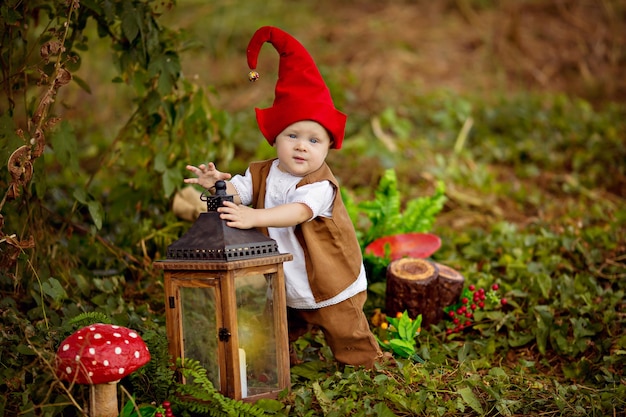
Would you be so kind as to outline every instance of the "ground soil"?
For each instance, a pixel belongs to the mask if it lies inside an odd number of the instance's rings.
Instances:
[[[595,104],[626,100],[626,3],[622,0],[514,0],[495,2],[485,0],[395,1],[348,0],[344,1],[318,1],[307,23],[306,30],[298,30],[296,36],[311,52],[329,81],[348,85],[350,79],[359,80],[352,85],[353,104],[362,108],[375,110],[386,103],[397,103],[407,88],[418,88],[425,92],[436,89],[484,94],[510,92],[515,90],[560,92],[584,98]],[[219,90],[223,106],[231,110],[245,109],[272,90],[273,85],[253,89],[247,88],[236,81],[240,74],[233,70],[246,61],[243,55],[234,54],[226,59],[218,60],[211,58],[211,69],[208,81]],[[260,67],[275,67],[276,56],[264,52],[260,58]]]

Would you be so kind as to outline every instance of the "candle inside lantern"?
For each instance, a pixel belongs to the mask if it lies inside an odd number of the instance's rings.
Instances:
[[[240,370],[241,388],[242,398],[246,398],[248,396],[247,389],[247,382],[246,359],[246,354],[244,349],[239,348],[239,366]]]

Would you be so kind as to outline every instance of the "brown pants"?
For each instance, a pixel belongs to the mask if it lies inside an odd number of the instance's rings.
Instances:
[[[364,291],[340,303],[319,309],[307,310],[288,308],[289,330],[290,341],[294,341],[309,330],[313,326],[319,327],[324,334],[326,342],[331,349],[335,358],[339,363],[356,366],[363,366],[367,368],[372,368],[375,362],[380,359],[382,353],[375,338],[370,330],[368,321],[363,311],[363,307],[368,293]]]

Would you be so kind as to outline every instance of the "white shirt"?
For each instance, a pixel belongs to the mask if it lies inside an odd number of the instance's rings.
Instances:
[[[303,249],[296,238],[295,227],[268,228],[269,236],[277,242],[278,249],[282,253],[290,253],[294,256],[292,261],[284,263],[287,306],[298,309],[315,309],[336,304],[366,290],[367,286],[366,276],[363,263],[358,279],[346,289],[335,297],[316,303],[309,284],[306,269],[305,258]],[[293,176],[278,169],[278,160],[274,160],[266,181],[265,207],[270,208],[280,205],[292,203],[301,203],[307,205],[311,210],[313,214],[310,220],[318,216],[332,217],[332,213],[335,190],[328,180],[309,184],[296,188],[302,177]],[[244,176],[236,175],[229,181],[235,188],[244,206],[252,203],[252,178],[249,168]]]

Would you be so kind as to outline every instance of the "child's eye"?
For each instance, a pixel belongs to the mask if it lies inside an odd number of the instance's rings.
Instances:
[[[310,141],[312,143],[317,143],[320,141],[316,138],[311,138]]]
[[[296,135],[294,134],[289,134],[288,137],[294,139],[296,138]]]

